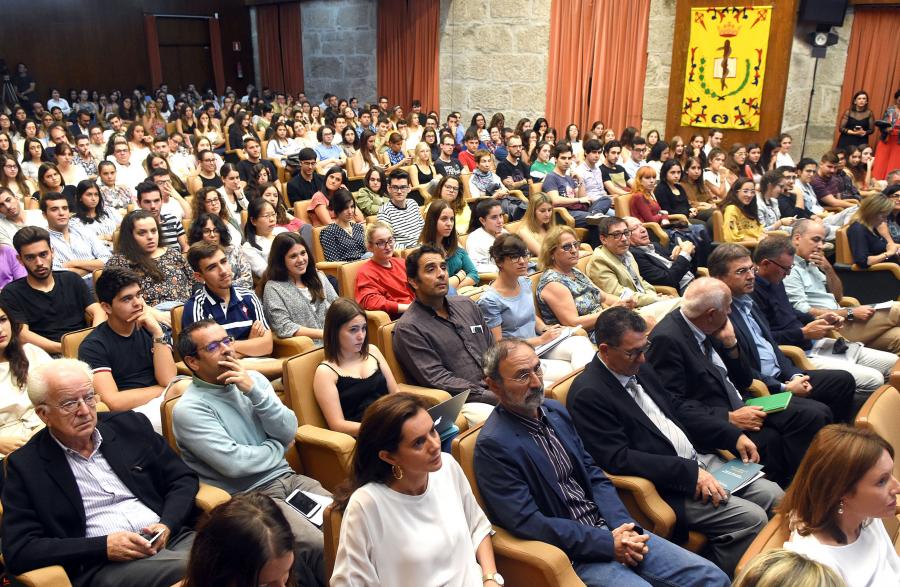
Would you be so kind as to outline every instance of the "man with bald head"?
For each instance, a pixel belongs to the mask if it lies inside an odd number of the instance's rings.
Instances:
[[[641,276],[652,285],[674,287],[681,295],[690,282],[696,278],[696,267],[695,246],[693,242],[685,240],[673,245],[672,241],[667,249],[659,243],[651,240],[648,232],[641,221],[634,217],[628,216],[623,218],[630,233],[629,240],[629,250],[637,265]]]
[[[3,508],[2,543],[5,563],[10,573],[19,574],[50,565],[62,565],[74,586],[133,586],[162,587],[171,585],[183,577],[194,534],[190,529],[199,479],[156,433],[145,415],[129,411],[97,414],[90,366],[74,359],[60,359],[36,366],[28,373],[27,386],[28,397],[46,428],[34,435],[27,444],[9,455],[2,498]]]
[[[722,446],[734,446],[741,435],[745,434],[756,444],[768,477],[783,487],[788,485],[813,436],[823,426],[831,422],[831,412],[824,404],[795,396],[785,411],[767,414],[760,408],[745,405],[753,372],[748,356],[742,353],[730,318],[732,297],[729,288],[721,281],[710,278],[700,278],[691,283],[685,291],[681,307],[667,315],[652,331],[647,356],[661,380],[664,388],[671,394],[677,417],[696,435]]]

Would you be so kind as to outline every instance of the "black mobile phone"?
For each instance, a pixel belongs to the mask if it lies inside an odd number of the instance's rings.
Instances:
[[[321,505],[298,489],[292,492],[285,500],[289,505],[308,518],[312,517],[321,507]]]

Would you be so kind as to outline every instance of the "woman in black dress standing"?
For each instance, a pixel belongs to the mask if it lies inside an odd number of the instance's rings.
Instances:
[[[851,148],[868,142],[868,138],[874,131],[874,117],[869,107],[869,101],[868,94],[864,91],[859,91],[854,94],[850,108],[843,114],[839,128],[840,136],[836,144],[836,148]]]

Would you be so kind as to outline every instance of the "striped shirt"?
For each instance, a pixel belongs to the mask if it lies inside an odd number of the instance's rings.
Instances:
[[[542,408],[540,408],[540,416],[537,420],[524,417],[509,410],[506,411],[517,420],[531,436],[540,449],[546,454],[556,476],[559,488],[564,498],[572,520],[588,526],[600,527],[606,526],[606,522],[601,516],[596,504],[587,498],[586,491],[578,482],[574,475],[574,467],[570,456],[551,425]]]
[[[185,234],[182,221],[171,215],[160,212],[159,221],[160,225],[159,244],[160,247],[178,246],[178,238]]]
[[[49,230],[51,246],[53,250],[53,270],[64,270],[67,262],[75,260],[89,260],[93,259],[106,260],[111,256],[111,250],[92,234],[83,231],[79,228],[70,224],[68,231],[68,241],[64,238],[62,232]]]
[[[160,516],[140,501],[128,488],[113,470],[101,452],[102,436],[96,427],[92,437],[94,452],[87,458],[59,442],[51,432],[51,436],[62,449],[77,484],[83,503],[86,521],[85,538],[105,536],[118,531],[130,531],[138,533],[145,527],[160,522]]]
[[[237,340],[247,340],[254,321],[261,321],[265,328],[269,329],[261,303],[253,291],[248,289],[232,286],[227,304],[205,286],[185,303],[182,321],[183,328],[195,322],[206,319],[213,319],[226,330],[227,334]]]
[[[386,222],[391,226],[396,243],[395,248],[401,249],[418,247],[418,240],[424,226],[424,220],[418,206],[414,200],[406,199],[404,208],[399,208],[390,200],[384,203],[377,213],[377,220]]]

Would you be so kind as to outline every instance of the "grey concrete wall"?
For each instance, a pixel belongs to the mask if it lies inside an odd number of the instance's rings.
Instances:
[[[377,3],[373,0],[304,0],[301,4],[303,62],[304,70],[304,90],[309,99],[318,103],[326,92],[349,98],[355,95],[361,104],[375,100],[377,73],[376,46],[377,24]]]
[[[793,139],[792,157],[797,161],[801,153],[816,158],[833,147],[834,131],[839,112],[848,106],[840,103],[849,39],[852,28],[854,12],[851,6],[848,10],[843,26],[833,29],[839,36],[839,43],[827,49],[825,58],[817,60],[811,56],[811,49],[806,36],[815,27],[801,23],[795,30],[792,47],[782,126],[782,131],[791,134]],[[814,86],[815,90],[810,106],[810,93]],[[810,124],[805,132],[807,116]]]
[[[511,127],[521,117],[537,118],[543,115],[545,105],[551,0],[441,0],[440,41],[440,97],[442,118],[451,110],[461,111],[465,125],[475,112],[480,111],[489,119],[494,112],[502,111]]]
[[[676,0],[651,0],[650,6],[648,40],[648,56],[643,98],[642,135],[652,129],[656,129],[665,137],[665,130],[672,56]],[[614,129],[620,133],[622,129]]]

